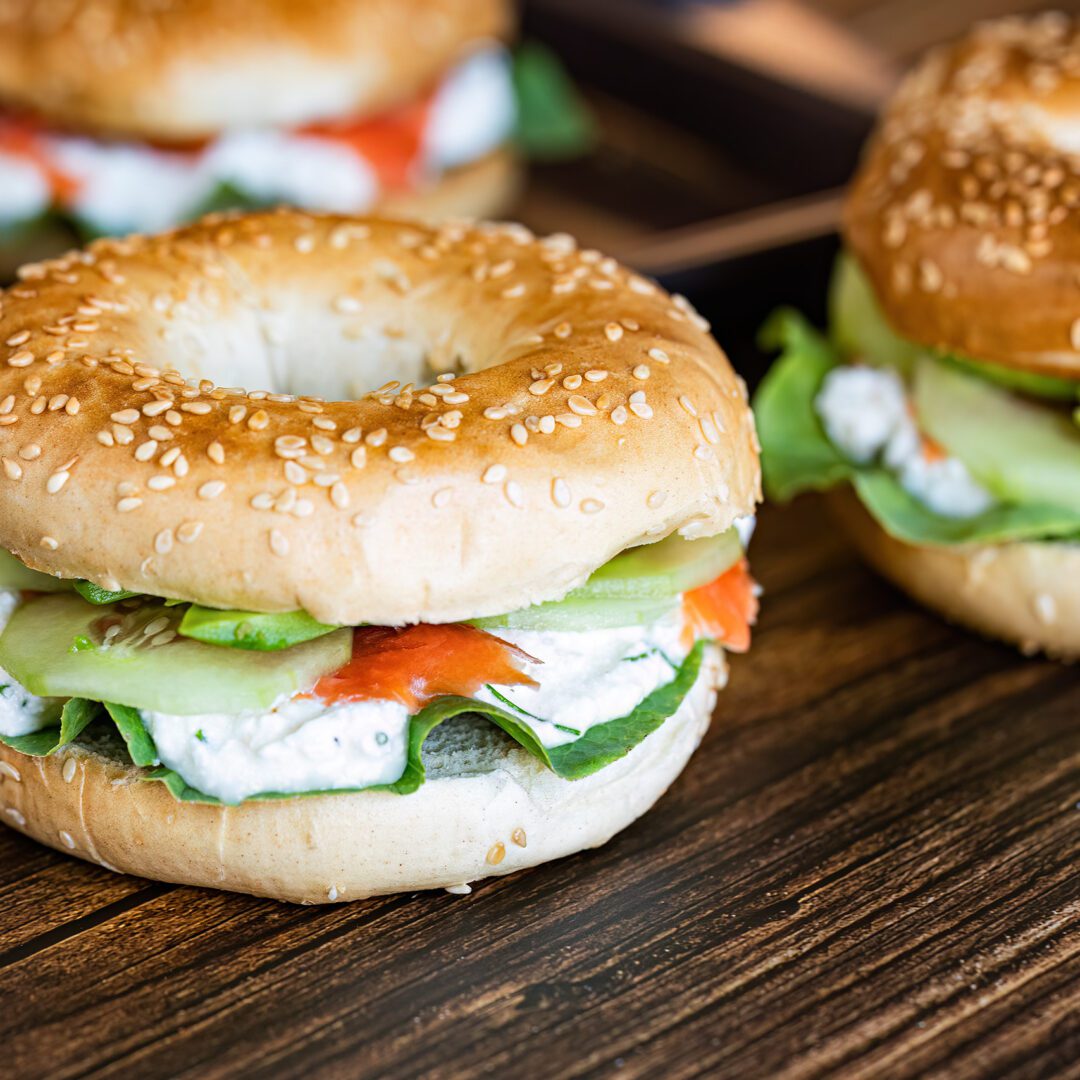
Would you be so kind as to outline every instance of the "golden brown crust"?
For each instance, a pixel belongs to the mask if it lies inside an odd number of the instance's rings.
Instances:
[[[325,118],[369,115],[417,96],[477,40],[507,35],[511,14],[506,0],[227,0],[87,0],[8,0],[0,6],[0,97],[62,126],[174,141],[201,138],[233,126],[294,124]]]
[[[883,116],[852,186],[845,214],[845,240],[869,276],[888,319],[901,334],[925,345],[1037,372],[1080,378],[1080,23],[1061,14],[983,24],[958,44],[931,52],[905,82]]]
[[[382,893],[454,886],[507,873],[602,844],[650,808],[682,770],[705,732],[726,669],[719,651],[710,648],[705,669],[678,712],[621,760],[582,780],[564,781],[522,750],[509,750],[498,769],[428,780],[416,793],[404,796],[374,792],[249,803],[228,807],[177,802],[162,784],[138,780],[139,773],[75,743],[49,758],[30,758],[0,744],[0,822],[58,850],[115,870],[161,880],[256,894],[299,903],[343,902]]]
[[[41,570],[105,585],[232,608],[306,611],[331,624],[451,621],[510,610],[563,595],[619,550],[679,530],[685,535],[713,535],[752,511],[760,489],[756,442],[744,386],[689,304],[562,235],[539,241],[520,226],[420,224],[282,212],[212,218],[162,237],[99,241],[82,253],[22,269],[23,281],[0,298],[0,544]],[[400,385],[371,393],[390,378]]]
[[[1057,658],[1080,658],[1080,591],[1075,584],[1080,578],[1080,550],[1071,544],[1029,542],[941,547],[913,546],[892,538],[872,518],[849,487],[830,493],[830,503],[864,558],[883,575],[921,603],[945,616],[986,636],[1012,642],[1028,654],[1043,652]]]

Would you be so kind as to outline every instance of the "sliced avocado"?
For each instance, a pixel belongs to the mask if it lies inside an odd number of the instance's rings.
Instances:
[[[1023,504],[1044,504],[1080,511],[1080,434],[1065,411],[1023,399],[984,379],[972,376],[953,364],[924,358],[916,366],[914,385],[915,406],[921,426],[933,438],[967,466],[973,476],[1002,501]]]
[[[587,630],[646,624],[656,620],[672,610],[679,594],[714,580],[741,558],[743,554],[737,531],[733,528],[717,536],[695,540],[686,540],[674,534],[657,543],[628,549],[599,568],[584,585],[572,591],[561,600],[536,605],[506,614],[474,620],[472,624],[484,629],[510,628],[528,630]]]
[[[344,666],[351,654],[352,631],[345,629],[273,654],[227,650],[174,635],[182,614],[157,602],[132,602],[96,607],[74,595],[39,598],[18,609],[0,638],[0,665],[29,691],[43,696],[80,697],[169,713],[237,712],[268,709],[278,698],[310,688],[322,676]]]
[[[610,598],[582,598],[571,596],[559,601],[542,603],[502,615],[481,618],[471,621],[472,625],[484,630],[513,629],[536,631],[580,631],[642,625],[653,622],[672,611],[675,605],[675,598],[670,596],[664,599]]]
[[[695,540],[686,540],[675,533],[656,543],[631,548],[621,553],[595,571],[584,585],[572,591],[564,600],[595,600],[612,598],[669,599],[681,593],[712,581],[739,560],[743,554],[737,531],[732,528],[719,535]]]
[[[102,606],[139,595],[135,592],[123,590],[111,591],[86,580],[78,580],[74,582],[74,590],[91,604]]]
[[[332,633],[336,627],[320,623],[305,612],[297,611],[273,614],[238,611],[222,611],[191,604],[179,625],[178,632],[183,636],[211,644],[255,651],[278,651]]]
[[[45,592],[56,592],[69,590],[70,582],[31,569],[6,550],[0,548],[0,589]]]

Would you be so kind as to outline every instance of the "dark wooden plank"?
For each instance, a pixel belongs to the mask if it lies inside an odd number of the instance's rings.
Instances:
[[[330,909],[300,909],[204,892],[121,882],[20,841],[0,847],[6,868],[20,858],[58,894],[94,906],[79,877],[86,872],[102,890],[101,916],[65,919],[60,904],[0,975],[0,1032],[8,1075],[115,1076],[463,1076],[524,1070],[531,1076],[769,1076],[1062,1075],[1077,1059],[1076,995],[1080,978],[1080,878],[1077,873],[1080,779],[1080,689],[1074,671],[973,639],[920,612],[860,567],[813,501],[764,514],[753,560],[768,594],[752,654],[737,658],[712,731],[688,770],[655,811],[604,849],[478,887],[472,898],[402,895]]]

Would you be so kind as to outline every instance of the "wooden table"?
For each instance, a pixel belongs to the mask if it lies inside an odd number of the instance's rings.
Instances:
[[[48,851],[0,829],[0,1077],[78,1076],[619,1077],[1052,1076],[1080,1073],[1080,681],[1077,671],[976,640],[921,612],[859,565],[813,499],[763,516],[752,559],[767,594],[753,651],[736,659],[712,729],[687,771],[652,813],[602,850],[477,886],[472,896],[405,895],[325,908],[304,908],[123,878]]]

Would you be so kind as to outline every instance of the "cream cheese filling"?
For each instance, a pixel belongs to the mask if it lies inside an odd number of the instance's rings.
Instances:
[[[912,403],[900,374],[892,368],[848,364],[829,371],[814,404],[830,442],[857,465],[880,461],[907,491],[937,515],[953,518],[969,518],[983,513],[995,504],[995,498],[975,479],[961,460],[947,454],[927,454],[927,444],[917,426]]]

